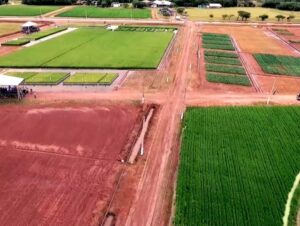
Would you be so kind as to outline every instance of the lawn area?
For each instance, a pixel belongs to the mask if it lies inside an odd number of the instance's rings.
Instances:
[[[19,23],[0,23],[0,36],[3,35],[16,32],[21,30],[21,24]]]
[[[300,107],[211,107],[207,108],[189,108],[184,117],[181,151],[176,193],[176,208],[175,225],[186,226],[214,225],[231,226],[235,225],[244,226],[281,226],[288,194],[293,186],[294,180],[300,169],[300,157],[299,153],[300,145],[300,129],[299,125]]]
[[[67,73],[57,73],[39,72],[11,72],[6,74],[9,75],[24,78],[25,80],[25,84],[30,85],[54,85],[58,84],[68,77],[70,75]]]
[[[231,8],[211,9],[189,8],[187,8],[189,19],[194,20],[215,21],[224,21],[221,16],[224,14],[230,15],[234,15],[235,16],[231,18],[231,21],[235,22],[238,14],[237,12],[241,10],[242,11],[246,11],[251,13],[251,16],[250,21],[259,21],[258,16],[263,14],[267,14],[270,18],[265,21],[276,21],[278,20],[274,17],[279,14],[284,16],[295,15],[295,19],[291,21],[294,22],[300,22],[300,12],[296,12],[284,11],[275,9],[256,7],[253,8],[249,7],[229,7]],[[212,18],[211,20],[209,16],[211,14],[215,15],[214,16],[213,20]],[[229,21],[228,19],[225,21]]]
[[[226,74],[224,74],[212,73],[208,72],[206,75],[207,81],[217,83],[230,84],[246,86],[251,86],[251,84],[247,76],[245,75]]]
[[[282,75],[295,76],[299,77],[300,75],[300,58],[289,56],[264,54],[254,54],[254,56],[256,60],[259,64],[265,73]]]
[[[24,49],[6,56],[0,57],[0,67],[55,68],[118,68],[122,69],[133,68],[156,68],[158,65],[173,35],[173,32],[134,32],[118,31],[112,32],[102,28],[80,28],[69,33]]]
[[[15,5],[2,5],[4,6],[0,6],[0,16],[37,16],[45,14],[52,11],[56,10],[60,8],[59,6],[43,6]]]
[[[87,6],[78,6],[69,10],[58,15],[56,16],[61,17],[81,17],[86,18],[84,17],[93,18],[151,18],[151,13],[150,9],[135,9],[115,8],[103,8],[91,6],[85,7]]]
[[[24,38],[32,40],[38,40],[43,38],[57,33],[63,31],[67,29],[67,27],[56,27],[54,28],[48,29],[41,31],[30,34],[24,37]]]
[[[18,39],[5,42],[0,45],[4,46],[21,46],[26,44],[30,42],[30,40],[22,38]]]
[[[76,73],[64,81],[64,84],[98,84],[98,83],[105,75],[105,73]]]

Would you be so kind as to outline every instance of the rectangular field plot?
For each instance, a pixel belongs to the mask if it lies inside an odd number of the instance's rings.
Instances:
[[[241,75],[229,74],[211,73],[209,71],[206,76],[207,80],[207,81],[217,83],[229,84],[233,84],[247,86],[251,86],[251,84],[249,80],[246,75],[240,76]]]
[[[54,85],[58,84],[68,77],[69,75],[69,73],[61,73],[41,72],[12,72],[7,74],[8,75],[24,78],[25,80],[24,84],[31,85]]]
[[[90,7],[83,6],[79,6],[71,9],[58,15],[58,17],[81,17],[86,18],[84,17],[93,18],[151,18],[151,11],[148,9],[135,9],[115,8],[102,8],[90,6]]]
[[[63,84],[70,85],[79,85],[83,84],[100,85],[111,85],[118,76],[118,74],[97,73],[76,73],[76,74],[71,76],[63,82],[65,83]]]
[[[74,106],[68,104],[67,108],[55,106],[47,107],[22,106],[22,108],[15,106],[0,106],[0,173],[0,206],[1,210],[0,221],[2,225],[60,225],[64,226],[77,225],[100,225],[115,188],[123,166],[120,160],[127,157],[131,134],[135,129],[140,117],[140,108],[133,106],[96,106],[92,105]]]
[[[190,226],[211,225],[234,226],[232,225],[247,226],[262,225],[281,226],[288,194],[293,185],[294,180],[300,169],[300,157],[299,153],[300,145],[299,135],[300,131],[299,123],[300,107],[211,107],[209,108],[191,108],[186,112],[184,120],[179,170],[176,195],[176,214],[175,225]]]
[[[45,30],[35,33],[25,36],[24,38],[31,40],[38,40],[43,38],[57,33],[63,31],[67,29],[67,27],[56,27],[54,28],[53,28]]]
[[[235,49],[233,45],[229,36],[225,34],[219,34],[207,33],[203,33],[202,36],[202,40],[203,48],[208,49],[214,49],[225,50],[234,51]]]
[[[256,60],[259,64],[265,73],[272,74],[284,75],[295,76],[300,76],[300,58],[290,56],[263,54],[254,54],[254,56]]]
[[[0,67],[29,68],[114,68],[125,69],[138,68],[151,69],[157,67],[173,35],[171,32],[154,32],[108,31],[103,28],[79,28],[79,29],[58,37],[21,50],[0,58]]]
[[[55,6],[38,6],[20,5],[2,5],[4,6],[0,6],[0,16],[37,16],[42,15],[55,10],[59,9],[61,7]]]

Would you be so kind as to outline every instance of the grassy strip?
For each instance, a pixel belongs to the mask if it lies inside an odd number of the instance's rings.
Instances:
[[[298,184],[298,186],[295,191],[291,201],[290,212],[288,219],[288,226],[297,226],[297,215],[299,210],[300,212],[300,184]]]
[[[236,74],[245,75],[246,73],[244,69],[245,68],[234,66],[224,66],[220,67],[220,65],[208,64],[206,64],[206,71],[214,72],[227,73],[232,74]]]
[[[300,107],[209,107],[207,108],[190,108],[186,111],[182,127],[183,131],[176,194],[176,212],[174,225],[178,226],[205,225],[224,225],[231,226],[236,225],[251,226],[282,225],[282,218],[287,196],[290,190],[300,166],[299,144],[294,141],[299,137],[300,131],[299,123],[300,113]]]
[[[5,74],[8,75],[18,77],[26,79],[24,80],[28,79],[33,76],[37,74],[36,72],[9,72]]]
[[[172,31],[177,30],[177,28],[173,27],[168,27],[146,26],[119,26],[117,30],[120,31],[131,31],[148,32],[174,32]]]
[[[202,47],[206,49],[212,49],[227,50],[234,51],[235,49],[232,45],[228,45],[212,44],[203,44]]]
[[[211,73],[207,73],[206,77],[207,79],[207,81],[217,83],[232,84],[246,86],[251,86],[251,84],[249,80],[246,76],[234,75],[224,75]]]
[[[230,40],[229,41],[227,40],[217,40],[203,39],[202,42],[204,44],[209,44],[224,45],[231,45],[232,47],[232,44]]]
[[[20,39],[8,41],[7,42],[0,44],[3,46],[21,46],[29,43],[31,41],[27,39],[20,38]]]
[[[203,33],[202,36],[205,37],[214,38],[225,39],[229,39],[229,36],[225,34],[210,33]]]
[[[42,6],[24,5],[4,5],[0,6],[0,16],[36,16],[40,15],[56,10],[60,8],[59,6]]]
[[[228,52],[214,51],[205,50],[204,53],[205,56],[214,56],[219,57],[234,58],[238,58],[238,55],[235,53]]]
[[[78,6],[69,10],[58,15],[58,17],[81,17],[86,18],[84,17],[91,18],[151,18],[151,13],[150,9],[136,9],[114,8],[103,8],[92,6]]]
[[[238,60],[240,59],[234,58],[219,57],[213,56],[205,56],[205,62],[216,64],[225,64],[241,66],[241,62]]]
[[[104,78],[102,78],[99,82],[100,85],[110,85],[118,78],[118,74],[106,74]]]
[[[288,56],[280,56],[268,54],[254,54],[254,56],[256,60],[262,68],[265,73],[283,75],[295,76],[299,77],[300,75],[300,58],[296,57]]]
[[[69,76],[69,74],[67,73],[36,73],[36,74],[32,76],[25,80],[25,84],[30,85],[54,85],[58,84]]]
[[[69,85],[84,84],[88,84],[97,85],[101,79],[102,79],[105,77],[105,73],[77,73],[69,77],[64,82],[64,84]]]
[[[27,39],[32,40],[38,40],[43,38],[57,33],[63,31],[67,29],[67,27],[57,27],[55,28],[54,28],[46,30],[31,34],[26,36]]]

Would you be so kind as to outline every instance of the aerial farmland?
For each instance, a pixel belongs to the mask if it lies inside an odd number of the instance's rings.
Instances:
[[[0,222],[5,225],[147,226],[300,226],[300,31],[298,7],[296,3],[261,3],[261,7],[233,7],[229,1],[223,4],[211,2],[198,5],[187,0],[183,2],[158,1],[108,2],[62,1],[53,5],[30,0],[23,0],[22,4],[16,0],[0,6],[0,210]]]

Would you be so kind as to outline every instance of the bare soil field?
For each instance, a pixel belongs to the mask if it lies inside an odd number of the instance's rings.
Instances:
[[[28,105],[20,107],[9,105],[1,106],[0,117],[0,175],[0,207],[1,211],[0,220],[2,225],[99,225],[114,191],[119,177],[124,167],[120,160],[126,158],[132,137],[131,135],[141,117],[141,108],[130,105],[126,106],[72,105],[67,106],[36,106]]]

